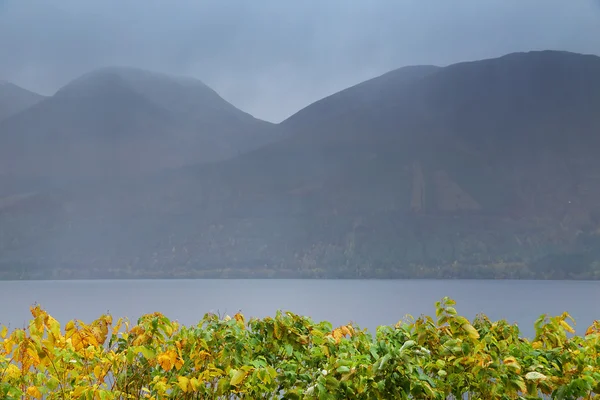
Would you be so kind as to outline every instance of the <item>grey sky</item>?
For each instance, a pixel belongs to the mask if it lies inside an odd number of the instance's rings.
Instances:
[[[551,49],[600,54],[600,0],[430,0],[257,0],[0,0],[0,77],[42,94],[51,94],[62,85],[81,74],[98,67],[110,65],[124,65],[196,77],[211,86],[230,102],[257,117],[277,122],[312,102],[346,87],[401,66],[419,64],[447,65],[454,62],[492,57],[516,51]]]

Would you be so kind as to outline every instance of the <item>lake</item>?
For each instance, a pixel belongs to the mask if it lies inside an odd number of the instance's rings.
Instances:
[[[600,319],[600,282],[571,281],[445,280],[94,280],[87,281],[0,281],[0,323],[14,328],[23,326],[30,317],[29,307],[37,302],[63,324],[74,318],[89,322],[108,311],[116,318],[124,316],[134,321],[142,314],[158,311],[186,325],[197,323],[206,312],[232,315],[241,310],[246,317],[262,317],[273,314],[279,309],[309,316],[316,321],[327,320],[337,325],[353,322],[372,331],[379,325],[395,323],[408,313],[417,316],[421,314],[434,315],[434,303],[445,295],[457,300],[458,313],[471,319],[481,311],[493,319],[503,319],[518,323],[523,336],[532,336],[534,320],[543,313],[554,315],[567,311],[577,320],[576,331],[582,334],[594,319]]]

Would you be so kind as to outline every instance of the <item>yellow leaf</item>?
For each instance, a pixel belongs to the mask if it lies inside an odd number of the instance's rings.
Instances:
[[[47,314],[45,321],[46,326],[51,333],[54,339],[58,339],[62,338],[61,331],[60,323],[55,319]]]
[[[173,334],[173,329],[171,325],[169,324],[164,324],[163,327],[164,331],[168,337],[171,337]]]
[[[514,369],[516,373],[520,373],[521,369],[521,367],[517,360],[514,357],[510,356],[512,357],[508,357],[503,360],[504,364],[509,368],[510,368]]]
[[[476,329],[469,323],[464,323],[462,326],[463,329],[467,332],[468,336],[472,339],[478,339],[480,336]]]
[[[76,329],[74,321],[70,320],[66,325],[65,328],[66,333],[68,334],[70,333]]]
[[[5,376],[12,379],[18,379],[21,375],[21,370],[15,365],[11,363],[12,364],[9,364],[5,371]]]
[[[204,361],[210,358],[212,354],[204,350],[202,350],[197,354],[198,358],[202,361]]]
[[[274,326],[274,335],[276,339],[281,339],[282,335],[281,329],[278,323],[278,321],[275,321]]]
[[[132,344],[135,346],[138,346],[143,344],[147,341],[148,337],[145,332],[135,338]]]
[[[96,365],[94,368],[93,372],[97,379],[100,379],[102,375],[102,367],[100,365]]]
[[[123,318],[119,318],[116,323],[113,327],[112,329],[112,333],[113,335],[117,335],[117,334],[121,328],[123,326],[124,322]]]
[[[166,383],[162,381],[160,381],[155,383],[154,388],[158,393],[162,395],[163,394],[167,391],[168,388]]]
[[[201,384],[197,378],[193,378],[190,380],[190,384],[192,391],[197,391]]]
[[[40,362],[40,358],[36,350],[30,347],[28,347],[26,351],[27,355],[29,356],[31,361],[34,366],[39,366]]]
[[[240,384],[244,379],[246,376],[248,372],[243,370],[233,370],[235,371],[231,379],[231,385],[236,386]]]
[[[189,385],[190,381],[189,378],[181,376],[179,376],[177,385],[181,388],[184,393],[187,393],[189,390]]]
[[[42,395],[38,388],[34,386],[27,387],[26,394],[33,397],[37,399],[42,399]]]
[[[80,351],[84,346],[83,339],[80,333],[76,331],[72,333],[71,339],[71,343],[76,351]]]
[[[167,351],[159,355],[158,354],[157,360],[159,364],[166,371],[170,371],[176,363],[177,357],[177,353],[173,350],[167,350]]]
[[[179,357],[177,357],[174,364],[176,369],[179,370],[183,367],[184,361]]]
[[[1,330],[0,328],[0,337],[3,339],[5,339],[8,333],[8,329],[7,327],[3,325],[2,328]]]
[[[560,324],[567,332],[574,334],[575,332],[575,331],[566,321],[562,320],[561,319]]]
[[[234,317],[238,323],[245,324],[245,320],[243,314],[242,314],[239,312],[235,314]]]

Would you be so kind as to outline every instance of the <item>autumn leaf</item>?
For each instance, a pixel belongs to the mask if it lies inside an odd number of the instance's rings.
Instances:
[[[242,324],[245,324],[245,319],[243,315],[239,312],[235,314],[234,317],[236,321]]]
[[[177,353],[173,350],[167,350],[167,351],[159,355],[158,354],[157,360],[160,366],[166,371],[170,371],[175,365],[177,358]]]
[[[274,335],[276,339],[281,339],[282,335],[281,329],[279,324],[278,321],[275,321],[274,324]]]
[[[73,320],[72,320],[68,322],[65,327],[65,330],[67,334],[67,336],[70,336],[75,330],[76,329],[75,324]]]
[[[93,370],[93,372],[96,378],[99,379],[103,376],[102,371],[103,371],[101,366],[100,365],[96,365]]]
[[[21,371],[17,366],[13,364],[9,364],[5,371],[4,372],[5,377],[13,379],[18,379],[21,375]]]
[[[26,394],[29,396],[31,396],[37,399],[42,399],[42,394],[39,389],[35,386],[29,386],[26,390]]]
[[[574,328],[571,327],[566,321],[562,320],[560,320],[560,325],[568,332],[574,334],[575,332]]]
[[[29,346],[26,350],[27,355],[28,355],[31,362],[35,367],[39,366],[40,362],[40,358],[38,352],[34,349],[30,347]]]
[[[76,351],[80,351],[84,346],[84,342],[82,336],[78,331],[72,333],[71,338],[70,336],[71,343]]]
[[[504,359],[503,362],[508,368],[510,368],[514,369],[516,373],[520,373],[521,371],[521,367],[517,360],[513,357],[512,356]]]
[[[462,326],[463,329],[467,332],[468,336],[472,339],[478,339],[480,336],[476,329],[469,323],[464,323]]]
[[[179,376],[177,379],[178,381],[177,385],[179,386],[184,393],[186,393],[189,391],[190,387],[190,382],[189,378],[183,376]]]
[[[197,378],[192,378],[189,383],[192,391],[196,391],[200,388],[201,384]]]
[[[248,373],[247,371],[241,370],[232,370],[233,372],[230,384],[234,386],[238,386],[244,379]]]

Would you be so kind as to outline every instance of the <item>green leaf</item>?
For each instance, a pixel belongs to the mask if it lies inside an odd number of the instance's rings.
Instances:
[[[335,370],[339,373],[346,373],[350,372],[350,368],[347,366],[340,366]]]
[[[111,393],[103,390],[98,392],[101,400],[111,400],[113,397]]]
[[[148,348],[144,346],[138,346],[134,348],[134,351],[137,352],[141,353],[147,360],[150,360],[155,358],[155,352],[151,349]]]
[[[400,349],[400,352],[404,351],[405,349],[409,349],[413,347],[416,343],[414,340],[409,340],[405,342]]]
[[[388,361],[390,360],[391,356],[389,353],[385,355],[379,360],[376,370],[381,370]]]
[[[50,390],[54,390],[57,389],[60,383],[60,382],[56,377],[52,377],[47,381],[46,385]]]

